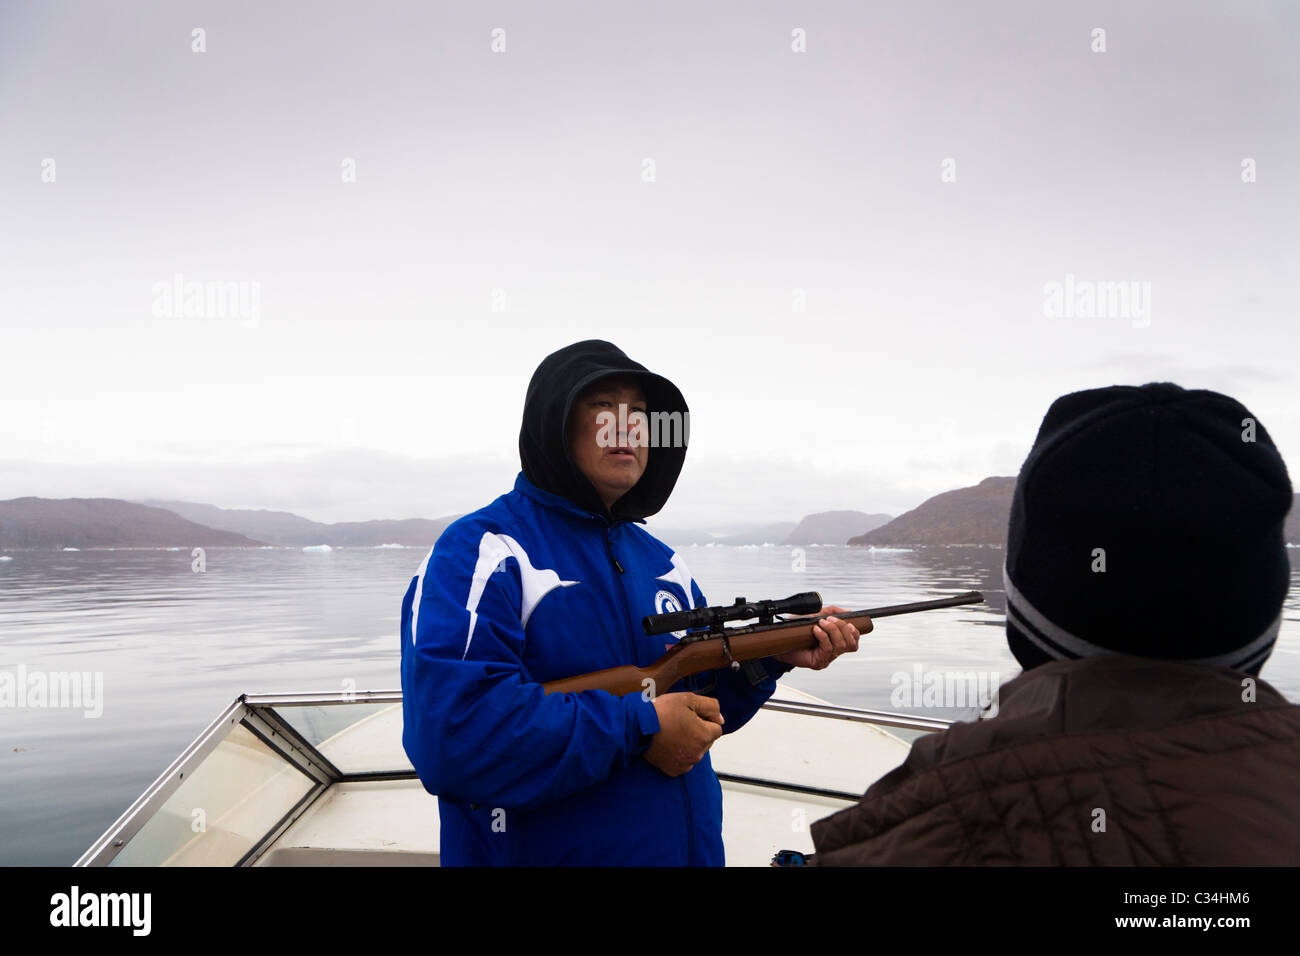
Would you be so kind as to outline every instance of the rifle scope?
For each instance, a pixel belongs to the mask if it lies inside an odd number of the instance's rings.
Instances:
[[[733,605],[722,605],[651,615],[643,618],[643,628],[646,634],[651,636],[675,631],[705,627],[713,629],[721,628],[725,622],[758,618],[760,624],[771,624],[776,614],[816,614],[823,606],[820,594],[816,592],[804,592],[784,599],[750,602],[739,596]]]

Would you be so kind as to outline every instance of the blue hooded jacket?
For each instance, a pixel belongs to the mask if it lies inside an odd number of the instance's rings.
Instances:
[[[707,756],[681,777],[668,777],[642,757],[659,725],[653,704],[639,692],[620,697],[601,691],[545,695],[541,683],[610,667],[651,664],[682,635],[645,636],[640,621],[649,614],[705,605],[705,598],[680,556],[635,523],[662,508],[680,472],[685,447],[651,447],[642,480],[608,511],[567,453],[566,426],[573,401],[589,383],[611,375],[637,379],[647,394],[648,411],[687,411],[679,391],[605,342],[591,341],[569,346],[543,360],[529,386],[520,441],[523,469],[512,491],[452,524],[441,536],[407,589],[401,612],[401,671],[404,706],[403,745],[425,789],[439,797],[443,865],[722,865],[722,791]],[[699,675],[663,692],[691,690],[718,698],[727,734],[743,726],[775,689],[775,678],[791,668],[766,659],[752,675],[725,670]]]

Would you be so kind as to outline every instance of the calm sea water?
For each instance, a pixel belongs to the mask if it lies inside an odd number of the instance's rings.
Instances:
[[[0,708],[0,865],[65,865],[73,862],[225,706],[241,693],[396,689],[400,686],[398,622],[400,600],[424,553],[403,548],[329,551],[209,549],[204,573],[193,572],[189,551],[13,552],[11,561],[0,561],[0,670],[86,671],[103,673],[102,716],[88,719],[80,709]],[[829,603],[857,609],[916,600],[972,589],[984,591],[988,604],[880,620],[858,654],[843,657],[825,672],[795,671],[787,680],[795,686],[838,704],[891,710],[892,674],[915,669],[994,672],[1004,681],[1019,671],[1004,642],[1000,549],[933,548],[907,552],[838,547],[808,547],[802,572],[787,547],[694,547],[681,552],[712,604],[780,596],[817,589]],[[1293,701],[1300,698],[1300,576],[1295,573],[1279,643],[1261,675]],[[941,715],[966,720],[969,711]]]

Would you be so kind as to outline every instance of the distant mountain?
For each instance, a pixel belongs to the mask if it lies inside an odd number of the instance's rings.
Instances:
[[[719,544],[730,545],[782,544],[796,526],[796,522],[780,522],[771,524],[756,524],[724,525],[711,530],[672,528],[661,528],[648,523],[646,528],[653,536],[675,548],[697,545]]]
[[[873,530],[850,539],[848,543],[854,545],[896,546],[941,544],[961,544],[1004,545],[1016,477],[988,477],[975,486],[945,492],[928,499],[916,508]]]
[[[885,514],[870,514],[853,510],[839,510],[806,515],[782,542],[787,545],[842,544],[852,536],[868,532],[889,522],[893,516]]]
[[[218,530],[186,519],[168,510],[115,499],[51,499],[25,497],[0,502],[0,548],[18,549],[29,548],[181,547],[259,547],[263,542],[226,530]]]
[[[653,536],[674,548],[678,548],[701,544],[706,544],[717,540],[716,536],[698,529],[664,528],[653,526],[647,523],[644,528]]]
[[[746,530],[737,531],[723,536],[717,539],[717,543],[734,546],[746,545],[782,544],[797,526],[797,522],[779,522],[774,524],[758,525]]]
[[[823,512],[806,516],[798,522],[780,522],[765,524],[744,524],[717,527],[710,531],[698,529],[661,528],[648,524],[646,529],[656,537],[674,547],[714,544],[735,546],[772,544],[781,545],[841,544],[850,536],[871,530],[889,521],[891,516],[883,514],[872,514],[851,510]]]
[[[184,518],[210,527],[247,535],[277,545],[290,544],[289,539],[296,536],[309,537],[322,526],[316,522],[289,512],[260,510],[233,510],[202,503],[148,499],[143,504],[166,509]],[[303,545],[326,542],[302,540]]]
[[[289,512],[222,508],[207,504],[191,502],[152,500],[149,504],[168,509],[185,518],[216,528],[256,537],[275,545],[297,547],[327,544],[333,547],[370,547],[386,544],[397,544],[422,548],[431,547],[438,537],[458,516],[438,518],[387,519],[356,522],[326,523],[316,522]]]
[[[324,525],[326,538],[321,543],[345,547],[372,547],[390,543],[419,548],[431,548],[443,531],[460,516],[455,515],[434,519],[415,518],[405,519],[383,519],[358,522],[344,522]]]

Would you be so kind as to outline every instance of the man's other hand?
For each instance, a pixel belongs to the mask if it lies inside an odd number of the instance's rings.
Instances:
[[[849,653],[858,651],[860,634],[869,632],[874,628],[869,618],[858,619],[863,626],[861,631],[851,622],[829,616],[813,627],[813,634],[819,643],[816,648],[802,649],[775,656],[775,660],[797,667],[805,667],[817,670],[824,669],[837,657],[844,653]],[[838,606],[827,606],[820,611],[818,615],[830,615],[846,613],[846,609]]]
[[[687,772],[700,761],[716,739],[721,736],[723,719],[718,702],[715,698],[687,692],[679,692],[656,697],[653,701],[661,728],[653,736],[651,746],[643,755],[645,759],[662,772],[671,777],[679,776]]]

